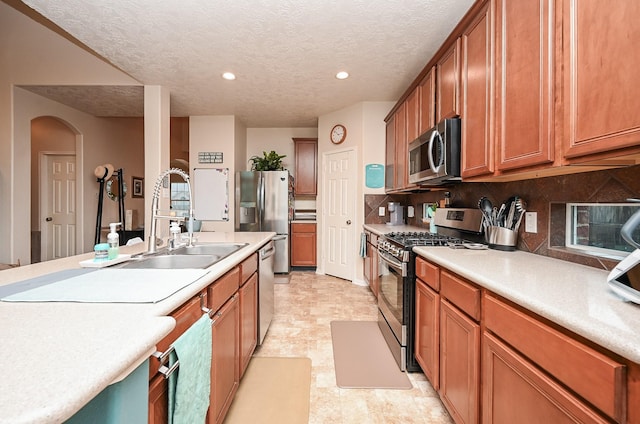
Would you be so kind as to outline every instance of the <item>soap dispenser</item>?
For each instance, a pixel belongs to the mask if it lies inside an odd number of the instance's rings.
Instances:
[[[172,248],[177,248],[179,245],[179,238],[181,233],[181,229],[179,223],[174,221],[170,223],[170,231],[171,237],[169,243],[169,247]]]
[[[118,222],[119,223],[109,223],[110,231],[107,237],[107,241],[109,246],[108,253],[108,260],[112,260],[117,258],[119,254],[119,235],[116,229],[118,225],[122,224]]]

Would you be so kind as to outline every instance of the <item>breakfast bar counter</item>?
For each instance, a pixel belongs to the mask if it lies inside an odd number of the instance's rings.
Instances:
[[[0,400],[0,423],[60,423],[68,419],[108,386],[122,380],[147,359],[155,350],[155,345],[175,327],[175,320],[168,315],[204,288],[266,244],[275,234],[271,232],[255,233],[211,233],[198,233],[198,242],[248,243],[248,245],[209,267],[206,274],[169,297],[156,303],[87,303],[65,302],[0,302],[0,354],[4,363]],[[61,271],[80,268],[79,262],[93,257],[93,252],[72,257],[0,271],[1,286]],[[133,254],[143,252],[147,244],[120,247],[120,252]]]

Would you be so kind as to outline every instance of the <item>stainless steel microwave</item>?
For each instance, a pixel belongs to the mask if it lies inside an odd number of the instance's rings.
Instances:
[[[440,185],[460,181],[461,153],[461,123],[458,117],[444,120],[409,144],[409,160],[408,164],[409,174],[409,182],[421,185]]]

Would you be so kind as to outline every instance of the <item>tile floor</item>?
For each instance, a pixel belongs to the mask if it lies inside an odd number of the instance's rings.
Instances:
[[[442,424],[453,422],[435,392],[422,373],[408,373],[413,386],[411,390],[359,389],[341,389],[337,387],[334,374],[330,322],[334,320],[377,320],[377,309],[374,297],[368,288],[355,285],[348,281],[309,272],[294,271],[290,275],[288,284],[275,284],[275,315],[264,342],[255,352],[255,356],[299,356],[312,358],[312,372],[309,424],[351,424],[374,423],[379,424],[402,423]]]

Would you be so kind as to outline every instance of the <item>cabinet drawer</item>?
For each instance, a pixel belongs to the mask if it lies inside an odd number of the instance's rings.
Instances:
[[[234,293],[236,293],[240,285],[240,267],[235,267],[217,280],[208,288],[208,308],[213,311],[217,311]]]
[[[257,254],[253,254],[242,262],[240,266],[241,270],[241,286],[251,277],[251,275],[257,271]]]
[[[483,305],[486,328],[504,340],[514,348],[582,397],[618,422],[623,422],[625,415],[625,386],[626,370],[625,366],[558,331],[522,312],[491,296],[485,295]]]
[[[593,410],[561,385],[548,376],[495,337],[485,332],[483,336],[483,380],[482,423],[509,423],[516,422],[515,417],[522,417],[518,422],[529,423],[565,423],[604,424],[610,422]]]
[[[417,256],[416,261],[416,276],[434,290],[439,292],[440,288],[439,268],[436,266]]]
[[[176,325],[172,331],[159,342],[156,344],[156,350],[160,352],[165,352],[176,339],[181,335],[205,313],[202,311],[200,306],[201,302],[200,297],[196,296],[170,314],[175,319]],[[153,356],[150,360],[150,377],[153,377],[157,373],[160,363],[158,359]]]
[[[481,293],[480,289],[464,281],[460,278],[442,269],[440,276],[440,294],[464,312],[477,321],[479,321],[480,317]]]
[[[295,233],[315,233],[316,231],[316,224],[314,223],[296,223],[292,224],[292,232]]]

